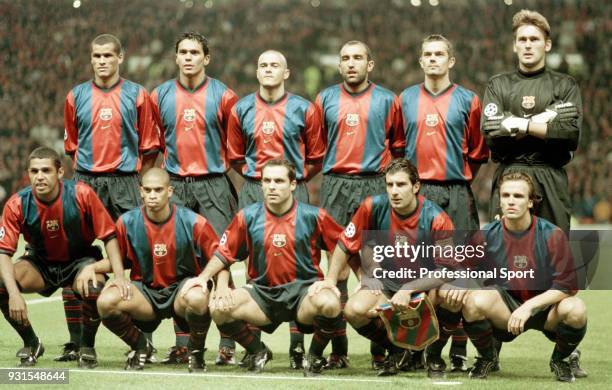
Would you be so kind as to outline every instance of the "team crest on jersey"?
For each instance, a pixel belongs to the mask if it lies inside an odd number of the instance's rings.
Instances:
[[[402,312],[398,315],[400,321],[399,323],[401,327],[408,329],[413,329],[418,327],[421,323],[421,319],[420,315],[417,310],[408,309]]]
[[[273,234],[273,237],[272,242],[275,247],[281,248],[285,246],[287,242],[286,238],[286,234]]]
[[[192,108],[188,109],[184,109],[183,117],[184,121],[188,122],[192,122],[195,121],[196,115],[196,110]]]
[[[495,116],[498,112],[498,108],[496,104],[494,103],[490,103],[486,105],[483,112],[484,112],[485,116],[488,117]]]
[[[5,229],[4,227],[0,227],[0,240],[2,240],[5,236]]]
[[[59,221],[57,220],[47,220],[46,223],[46,229],[50,232],[54,232],[59,230]]]
[[[527,110],[533,109],[535,106],[535,96],[523,96],[522,99],[522,107]]]
[[[514,258],[514,266],[519,269],[525,269],[528,264],[528,257],[524,255],[515,255]]]
[[[167,255],[167,249],[166,244],[162,244],[154,244],[154,247],[153,252],[155,256],[160,257]]]
[[[262,126],[262,132],[267,135],[270,135],[274,133],[275,129],[275,123],[272,121],[263,121]]]
[[[111,120],[113,115],[112,108],[102,108],[99,113],[99,118],[102,120],[107,121]]]
[[[426,116],[426,120],[425,122],[428,127],[433,127],[437,126],[439,122],[439,118],[438,114],[427,114]]]
[[[359,114],[354,113],[350,113],[346,115],[346,119],[345,120],[347,125],[351,127],[353,127],[358,126],[360,121],[359,116]]]
[[[404,235],[397,233],[395,233],[395,243],[400,245],[407,244],[408,242],[408,237]]]

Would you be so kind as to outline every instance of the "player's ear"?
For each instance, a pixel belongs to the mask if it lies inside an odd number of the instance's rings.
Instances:
[[[528,209],[532,209],[534,204],[533,200],[531,199],[529,199],[528,204]]]
[[[292,193],[293,192],[294,192],[297,186],[297,182],[296,180],[292,180],[291,183],[290,188]]]
[[[456,62],[456,60],[454,56],[453,56],[449,58],[449,69],[454,67],[454,66]]]
[[[122,51],[118,54],[117,58],[118,56],[118,64],[122,64],[124,60],[124,52]]]
[[[289,70],[288,68],[284,70],[283,80],[287,80],[289,78],[290,74],[290,68]]]
[[[545,42],[545,52],[550,52],[550,51],[552,48],[552,41],[549,37]]]
[[[418,193],[420,189],[420,183],[418,180],[413,186],[413,192],[415,195],[418,194]]]
[[[57,171],[58,175],[58,178],[61,179],[62,179],[64,174],[64,170],[63,167],[59,167]]]
[[[373,59],[369,59],[367,65],[367,71],[368,73],[372,71],[374,69],[375,65],[375,63]]]
[[[208,66],[209,63],[211,58],[210,55],[210,54],[204,56],[204,61],[203,59],[204,66]]]
[[[168,186],[168,196],[170,197],[172,196],[174,191],[174,187],[172,186]]]

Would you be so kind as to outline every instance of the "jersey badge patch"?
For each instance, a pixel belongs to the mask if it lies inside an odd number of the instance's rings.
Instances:
[[[524,255],[515,255],[514,258],[514,266],[519,269],[523,269],[527,266],[528,262],[528,257]]]
[[[285,246],[287,242],[286,238],[286,234],[273,234],[273,237],[272,242],[275,247],[280,248],[284,247]]]
[[[521,104],[524,109],[529,110],[533,109],[535,106],[535,96],[523,96],[522,98],[522,102]]]
[[[425,122],[428,127],[433,127],[437,126],[439,122],[439,118],[438,114],[427,114],[426,116],[426,120]]]
[[[99,114],[99,118],[102,120],[107,121],[111,120],[113,115],[112,108],[101,108]]]
[[[160,257],[167,255],[167,249],[166,244],[162,244],[154,244],[154,248],[153,252],[155,256]]]

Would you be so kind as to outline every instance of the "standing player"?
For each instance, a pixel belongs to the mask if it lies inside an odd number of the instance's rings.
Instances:
[[[103,34],[96,37],[91,43],[91,63],[94,75],[93,79],[78,85],[69,92],[66,98],[64,112],[65,135],[64,144],[66,154],[70,155],[74,163],[75,171],[74,179],[85,183],[93,188],[115,221],[121,214],[140,204],[138,189],[138,171],[144,171],[153,165],[160,149],[159,138],[152,119],[150,101],[147,91],[140,85],[120,77],[119,67],[125,58],[121,43],[117,37],[109,34]],[[63,354],[57,357],[58,361],[72,360],[77,357],[79,335],[81,328],[80,318],[81,304],[75,297],[72,290],[65,288],[62,293],[71,341],[65,344]]]
[[[470,291],[463,308],[464,324],[465,329],[480,355],[470,373],[471,378],[485,379],[497,361],[497,354],[493,344],[493,336],[507,342],[529,329],[538,329],[556,344],[549,364],[558,381],[573,382],[575,378],[568,358],[585,335],[587,319],[585,304],[576,295],[576,275],[568,242],[563,231],[545,219],[531,215],[530,210],[536,202],[535,184],[527,174],[515,172],[503,174],[498,184],[502,218],[485,226],[482,233],[488,261],[498,268],[506,268],[512,271],[534,272],[534,278],[517,278],[500,280],[495,288]]]
[[[392,239],[392,244],[407,242],[411,244],[445,238],[452,234],[453,224],[450,218],[439,206],[418,194],[420,187],[419,174],[415,166],[406,159],[396,159],[387,166],[385,176],[387,193],[365,198],[342,235],[332,257],[328,274],[325,281],[317,285],[324,287],[335,286],[341,269],[346,266],[349,257],[358,254],[364,243],[363,231],[388,231]],[[388,350],[389,355],[379,370],[379,375],[384,376],[397,374],[398,369],[409,369],[410,362],[407,351],[393,345],[389,340],[382,320],[371,313],[375,308],[384,303],[389,302],[397,308],[404,309],[409,302],[414,288],[408,288],[410,280],[399,282],[394,279],[380,286],[383,294],[363,279],[362,288],[349,299],[345,307],[345,316],[358,333]],[[419,267],[425,267],[426,258],[419,259]],[[410,260],[405,260],[402,265],[411,264]],[[439,287],[437,284],[423,290]]]
[[[305,183],[321,170],[324,151],[324,144],[320,138],[321,128],[320,114],[313,104],[302,98],[285,91],[284,83],[290,74],[284,54],[268,49],[259,56],[257,68],[257,78],[260,84],[259,91],[240,99],[232,110],[228,127],[228,151],[229,159],[236,171],[243,175],[245,182],[239,194],[239,205],[241,209],[253,203],[264,201],[260,180],[262,168],[270,159],[286,159],[296,166],[297,185],[294,196],[299,202],[309,203],[308,190]],[[293,321],[290,325],[291,339],[289,351],[291,368],[301,370],[304,352],[304,338]]]
[[[59,156],[53,149],[42,147],[34,150],[28,158],[28,174],[31,185],[11,197],[5,206],[0,227],[0,309],[7,320],[23,340],[24,346],[17,354],[22,366],[33,366],[44,352],[43,344],[35,333],[28,318],[26,303],[21,294],[36,292],[44,296],[50,296],[59,288],[70,285],[83,302],[82,316],[83,330],[80,335],[79,366],[93,368],[98,364],[94,347],[95,337],[100,321],[96,307],[96,300],[105,280],[104,274],[96,274],[96,261],[103,258],[100,249],[92,244],[96,238],[104,241],[115,278],[112,284],[116,286],[121,297],[127,297],[127,284],[123,276],[123,268],[112,220],[99,199],[89,186],[69,180],[63,180],[63,170]],[[14,264],[11,259],[17,248],[20,233],[28,244],[25,254]]]
[[[324,89],[315,100],[323,115],[323,138],[326,144],[326,152],[323,165],[323,180],[321,190],[321,204],[339,224],[346,226],[350,221],[351,217],[360,204],[367,196],[384,193],[385,185],[382,172],[393,157],[403,157],[405,145],[399,98],[390,91],[369,81],[369,74],[374,68],[375,63],[368,46],[361,41],[350,41],[344,44],[340,52],[339,72],[344,82]],[[331,368],[347,367],[348,340],[346,336],[346,321],[337,331],[337,336],[332,339],[332,354],[328,362]],[[342,295],[342,304],[348,299],[347,289],[348,267],[341,275],[338,287]]]
[[[505,172],[525,172],[533,178],[538,196],[541,200],[534,208],[533,213],[550,221],[568,234],[570,227],[570,215],[571,207],[567,175],[563,167],[571,160],[573,151],[577,149],[582,119],[582,111],[580,91],[576,81],[570,76],[546,69],[546,54],[552,47],[549,24],[545,17],[535,11],[523,10],[514,15],[512,24],[514,41],[514,48],[519,64],[517,71],[494,76],[490,79],[483,99],[484,113],[481,126],[491,152],[492,160],[500,164],[494,175],[490,211],[490,219],[499,214],[499,192],[496,184]],[[578,349],[572,356],[572,365],[576,376],[586,376],[586,372],[579,367],[579,353]]]
[[[455,64],[453,45],[444,36],[435,34],[427,37],[422,41],[421,52],[419,62],[425,76],[424,82],[405,89],[400,96],[406,136],[406,156],[418,169],[421,182],[421,194],[426,198],[436,203],[449,215],[458,231],[474,231],[479,229],[479,222],[476,204],[470,185],[482,163],[487,163],[489,153],[480,130],[480,121],[481,109],[479,98],[475,93],[451,82],[449,73]],[[467,371],[467,353],[466,349],[467,337],[460,326],[453,335],[453,340],[450,352],[451,371]],[[444,371],[445,363],[441,356],[442,350],[450,335],[447,331],[448,327],[441,327],[439,340],[427,348],[428,370]],[[438,318],[444,317],[446,323],[460,321],[460,313],[452,314],[439,307]]]
[[[150,345],[141,330],[153,332],[164,318],[174,317],[180,323],[186,322],[190,331],[189,344],[189,371],[205,371],[204,350],[206,335],[211,321],[208,311],[208,293],[202,294],[201,290],[189,290],[183,287],[188,278],[199,274],[218,246],[218,239],[214,230],[205,218],[183,207],[169,204],[169,199],[173,192],[167,172],[158,168],[152,168],[142,178],[141,194],[145,205],[124,214],[117,223],[117,236],[123,257],[130,266],[132,285],[136,287],[127,301],[121,298],[120,291],[111,287],[104,289],[98,301],[98,308],[104,324],[132,348],[125,369],[143,370]]]
[[[568,163],[577,147],[582,119],[581,97],[578,85],[572,77],[546,69],[546,53],[552,49],[548,20],[535,11],[523,10],[513,16],[514,51],[517,55],[519,66],[517,71],[494,76],[489,81],[483,100],[484,110],[482,128],[492,153],[492,159],[500,164],[495,174],[493,183],[497,183],[503,173],[520,171],[527,173],[534,179],[537,194],[543,198],[534,210],[534,214],[549,220],[564,231],[569,232],[571,207],[566,173],[562,166]],[[498,188],[495,184],[492,191],[491,218],[499,212],[499,199]]]
[[[227,279],[219,278],[215,297],[211,305],[213,318],[223,332],[230,335],[246,349],[250,357],[248,366],[251,371],[261,371],[267,361],[271,359],[271,353],[247,327],[246,322],[251,323],[270,333],[283,322],[294,320],[301,331],[311,333],[313,329],[315,333],[305,362],[305,376],[320,374],[326,362],[322,354],[342,313],[336,288],[321,291],[317,294],[308,294],[309,287],[323,276],[319,265],[321,250],[332,250],[342,228],[322,209],[295,200],[293,193],[297,185],[295,166],[286,160],[269,160],[262,170],[262,185],[265,201],[249,206],[239,212],[221,238],[219,251],[199,277],[202,287],[214,275],[238,261],[250,258],[248,269],[251,282],[242,288],[229,291]]]
[[[208,42],[201,34],[190,32],[182,35],[176,42],[176,63],[179,69],[179,77],[165,82],[152,92],[153,114],[162,135],[162,141],[165,146],[164,157],[164,166],[170,175],[171,185],[174,189],[172,201],[188,208],[203,216],[211,223],[217,234],[221,234],[229,223],[235,213],[236,205],[235,191],[225,172],[229,169],[226,153],[227,145],[226,128],[230,112],[237,99],[236,94],[219,81],[206,75],[205,68],[210,60]],[[218,359],[219,364],[234,363],[234,343],[222,337]],[[181,348],[173,348],[170,352],[168,363],[180,360]]]

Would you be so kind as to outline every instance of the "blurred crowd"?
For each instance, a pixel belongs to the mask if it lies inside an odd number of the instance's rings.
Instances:
[[[336,69],[338,51],[344,40],[357,39],[368,42],[377,63],[371,79],[399,94],[408,85],[421,82],[423,77],[417,61],[422,37],[432,33],[443,33],[454,43],[457,63],[451,74],[452,79],[482,95],[489,76],[516,68],[512,49],[511,16],[522,8],[536,9],[547,17],[552,29],[553,47],[547,66],[572,74],[578,81],[582,90],[584,117],[580,146],[568,168],[574,215],[582,222],[610,222],[612,195],[612,143],[610,139],[610,116],[606,108],[610,100],[612,5],[607,2],[568,0],[525,1],[439,0],[439,6],[432,6],[428,0],[259,0],[165,0],[153,3],[143,0],[124,1],[116,0],[95,1],[29,0],[17,2],[0,0],[0,13],[4,16],[0,28],[0,111],[0,203],[24,184],[26,156],[39,143],[62,148],[64,97],[71,87],[90,78],[89,43],[98,34],[107,32],[117,35],[125,45],[126,57],[120,75],[142,84],[149,90],[177,74],[174,59],[174,41],[179,33],[191,30],[201,32],[209,38],[212,58],[206,73],[221,80],[241,96],[256,90],[255,68],[258,54],[271,47],[286,53],[291,73],[287,89],[312,99],[325,86],[340,81]],[[493,164],[487,164],[473,185],[483,211],[489,199]]]

